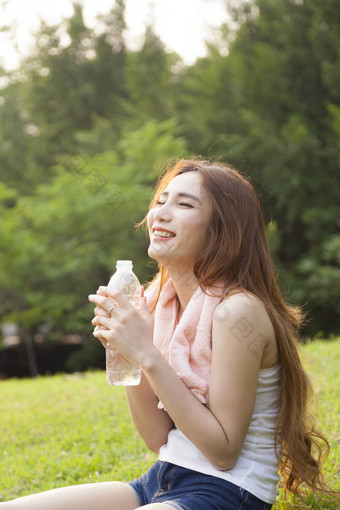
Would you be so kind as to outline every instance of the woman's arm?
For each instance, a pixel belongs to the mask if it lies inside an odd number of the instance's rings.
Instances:
[[[269,332],[262,305],[241,294],[230,297],[219,305],[214,313],[212,341],[212,361],[209,397],[209,408],[202,405],[186,387],[173,371],[165,360],[156,355],[144,363],[143,371],[177,427],[189,438],[217,469],[225,470],[231,468],[236,462],[241,450],[249,426],[255,402],[258,377],[263,352],[266,345]]]
[[[149,449],[157,453],[162,445],[166,444],[169,431],[174,428],[174,424],[168,414],[165,410],[158,409],[158,399],[144,374],[142,373],[141,381],[139,386],[134,386],[126,387],[126,393],[132,419],[137,430]]]
[[[112,293],[111,297],[117,300],[121,308],[113,310],[113,320],[97,317],[93,322],[110,329],[99,333],[115,345],[122,354],[140,367],[157,396],[162,402],[170,418],[183,433],[188,437],[216,468],[223,470],[231,468],[237,460],[249,426],[254,406],[259,371],[262,357],[268,338],[268,330],[264,317],[264,309],[260,303],[241,294],[231,296],[217,307],[214,314],[212,340],[213,347],[210,388],[209,395],[209,408],[201,404],[172,369],[164,358],[150,340],[150,332],[138,315],[121,295]],[[251,338],[257,339],[256,349],[247,342],[247,335],[251,329]],[[140,423],[148,419],[145,414]],[[142,428],[147,426],[145,421]]]
[[[132,420],[138,432],[149,449],[158,454],[160,447],[166,443],[169,431],[174,427],[174,423],[166,412],[157,407],[159,401],[149,383],[142,372],[141,379],[139,386],[126,386],[127,399]],[[112,301],[102,301],[102,306],[97,306],[94,311],[96,316],[110,318],[110,314],[106,311],[112,306]],[[145,320],[149,322],[149,326],[153,329],[153,322],[148,312],[146,304],[144,299],[144,314]],[[107,340],[95,334],[100,339],[105,349],[108,341]],[[96,334],[102,327],[95,326]],[[97,295],[96,299],[90,299],[99,305]]]

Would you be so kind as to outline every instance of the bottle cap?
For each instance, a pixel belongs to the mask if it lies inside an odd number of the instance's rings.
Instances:
[[[133,268],[133,265],[132,260],[117,260],[116,264],[116,268],[124,268],[122,267],[129,268]]]

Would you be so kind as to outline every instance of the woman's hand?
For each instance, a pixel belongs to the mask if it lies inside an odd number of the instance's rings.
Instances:
[[[101,316],[109,318],[111,317],[111,314],[106,309],[99,306],[96,306],[94,310],[95,316]],[[102,337],[98,335],[93,335],[95,336],[100,340],[104,348],[106,348],[107,344],[107,340]],[[98,331],[108,329],[105,327],[96,325],[94,329],[94,333],[97,333]],[[110,310],[110,306],[111,307],[116,304],[116,303],[111,300],[110,300],[108,305],[108,310]],[[92,294],[91,296],[90,294],[89,299],[91,302],[92,298],[91,300]],[[97,293],[97,295],[99,291],[98,289]]]
[[[127,298],[120,293],[107,287],[99,287],[97,294],[89,295],[89,300],[96,305],[95,312],[95,316],[92,322],[96,327],[93,333],[105,346],[108,344],[113,346],[126,358],[131,362],[142,368],[148,358],[154,356],[158,353],[152,342],[153,334],[153,321],[144,296],[141,299],[141,309],[137,310],[131,305]],[[117,305],[109,312],[113,304]]]

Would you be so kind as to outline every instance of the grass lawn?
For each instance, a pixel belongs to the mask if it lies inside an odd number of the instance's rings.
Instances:
[[[0,446],[0,501],[39,491],[72,484],[113,480],[129,480],[142,474],[157,457],[147,450],[130,421],[124,389],[107,385],[103,371],[81,374],[44,377],[33,379],[0,381],[0,409],[1,423]],[[330,486],[339,491],[340,456],[339,435],[340,339],[329,342],[319,341],[301,347],[303,363],[313,382],[318,404],[320,427],[330,440],[332,450],[325,467]],[[274,510],[293,509],[340,509],[340,501],[320,494],[306,497],[302,500],[285,502],[280,492]]]

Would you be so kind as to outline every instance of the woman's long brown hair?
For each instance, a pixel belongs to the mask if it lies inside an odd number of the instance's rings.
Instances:
[[[160,177],[150,209],[154,207],[162,192],[174,177],[185,172],[198,171],[202,178],[202,186],[212,202],[212,214],[207,235],[207,243],[194,268],[195,277],[203,289],[223,280],[230,293],[244,290],[249,291],[258,297],[264,305],[271,320],[275,331],[279,352],[281,371],[280,409],[275,436],[276,444],[281,444],[281,452],[277,452],[280,463],[280,470],[285,490],[299,495],[303,492],[300,484],[306,484],[312,491],[319,490],[328,491],[321,469],[322,464],[329,451],[329,445],[326,439],[315,427],[312,416],[308,413],[308,404],[312,391],[309,380],[302,366],[297,348],[299,332],[305,316],[301,308],[287,304],[284,300],[279,287],[278,276],[270,255],[260,201],[248,177],[242,174],[230,166],[223,163],[215,163],[197,158],[189,160],[179,160],[166,168],[164,175]],[[152,283],[160,280],[158,296],[169,274],[164,266],[158,263],[159,271]]]

